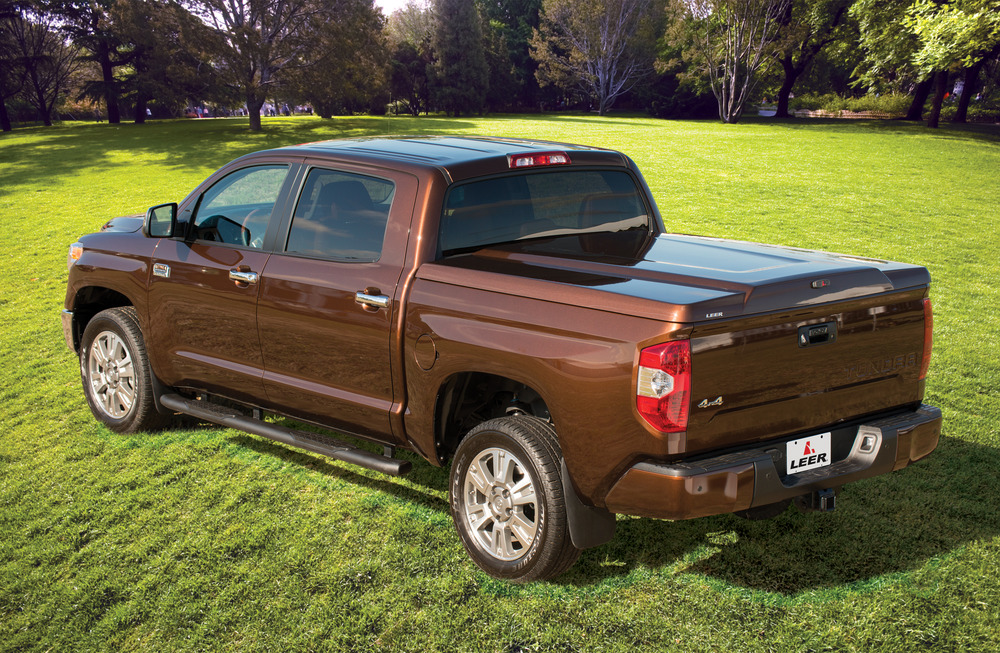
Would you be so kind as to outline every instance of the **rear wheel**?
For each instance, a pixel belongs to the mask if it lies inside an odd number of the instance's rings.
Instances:
[[[129,433],[158,429],[167,425],[169,417],[159,413],[155,408],[149,365],[136,311],[131,307],[119,307],[102,311],[92,318],[84,331],[80,353],[81,376],[87,401],[95,417],[116,433]]]
[[[468,553],[475,563],[491,576],[516,582],[527,582],[555,577],[571,567],[581,553],[570,540],[560,469],[560,454],[556,433],[548,423],[530,416],[512,416],[487,421],[472,429],[458,447],[451,471],[450,504],[454,523]]]

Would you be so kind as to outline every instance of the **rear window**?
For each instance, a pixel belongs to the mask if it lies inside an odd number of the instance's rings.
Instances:
[[[471,251],[489,245],[523,240],[575,235],[650,229],[650,215],[633,178],[627,172],[616,170],[564,170],[533,172],[470,182],[453,187],[447,196],[439,236],[439,248],[443,256]]]

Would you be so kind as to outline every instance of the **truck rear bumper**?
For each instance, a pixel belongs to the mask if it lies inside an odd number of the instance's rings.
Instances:
[[[663,463],[641,462],[628,469],[607,494],[606,505],[610,512],[676,520],[728,513],[766,505],[900,469],[929,454],[939,442],[942,418],[938,408],[924,404],[915,410],[867,422],[859,426],[833,430],[834,452],[832,464],[797,474],[785,474],[783,465],[785,445],[783,441],[685,463]],[[871,436],[875,438],[874,448],[866,452],[863,443],[871,444]]]

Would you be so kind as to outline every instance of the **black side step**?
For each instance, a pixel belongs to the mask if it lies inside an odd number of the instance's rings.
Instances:
[[[401,476],[409,472],[413,466],[411,462],[380,455],[355,447],[337,439],[314,433],[286,428],[246,416],[222,406],[205,401],[190,400],[175,394],[165,394],[159,397],[160,403],[166,408],[207,421],[244,431],[345,462],[393,476]]]

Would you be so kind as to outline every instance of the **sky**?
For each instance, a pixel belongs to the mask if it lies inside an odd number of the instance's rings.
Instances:
[[[408,0],[375,0],[375,4],[383,9],[383,13],[387,16],[394,11],[403,7],[407,4]]]

